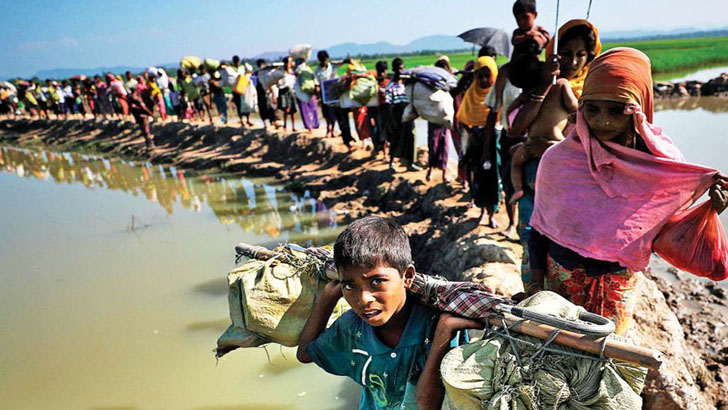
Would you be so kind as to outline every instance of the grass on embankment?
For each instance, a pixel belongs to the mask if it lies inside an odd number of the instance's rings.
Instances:
[[[654,74],[679,72],[695,68],[714,66],[723,63],[728,63],[728,37],[709,37],[705,38],[691,38],[647,41],[606,43],[603,47],[603,51],[616,47],[632,47],[640,50],[647,54],[651,60]],[[402,56],[405,66],[409,68],[421,65],[432,65],[436,61],[440,54],[431,54],[429,55],[422,55]],[[459,52],[455,53],[446,53],[450,58],[452,67],[461,70],[467,61],[475,59],[475,54],[471,52]],[[391,64],[392,56],[362,60],[368,69],[373,69],[377,60],[385,60]],[[508,59],[499,55],[497,61],[499,65],[505,63]],[[340,74],[345,73],[345,67],[341,67]]]

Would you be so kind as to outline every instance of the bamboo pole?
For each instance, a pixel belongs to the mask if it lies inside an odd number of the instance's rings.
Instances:
[[[658,351],[635,345],[608,339],[604,348],[604,356],[609,358],[634,364],[650,369],[657,370],[662,363],[662,354]],[[590,353],[600,355],[605,337],[597,338],[568,331],[563,330],[555,337],[554,342]],[[547,339],[556,328],[527,320],[518,320],[506,318],[505,322],[509,330],[535,337],[541,339]],[[499,318],[490,318],[489,324],[499,327],[503,326]]]

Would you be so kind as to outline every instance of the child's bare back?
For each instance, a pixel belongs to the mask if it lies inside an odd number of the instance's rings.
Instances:
[[[568,80],[560,77],[552,86],[553,76],[559,73],[557,60],[552,60],[543,67],[541,74],[541,83],[529,90],[525,90],[511,105],[510,112],[518,110],[510,129],[512,135],[527,135],[527,140],[514,151],[511,167],[511,176],[515,192],[511,201],[515,202],[523,196],[522,179],[522,166],[530,159],[540,157],[548,147],[564,139],[563,132],[568,122],[568,117],[577,110],[578,101],[572,90]]]
[[[552,86],[547,93],[536,117],[526,130],[527,138],[526,145],[534,145],[537,139],[541,139],[547,141],[559,141],[564,139],[563,131],[567,124],[569,115],[577,110],[577,100],[567,79],[558,79],[555,85]],[[534,152],[534,155],[539,156],[544,152]]]

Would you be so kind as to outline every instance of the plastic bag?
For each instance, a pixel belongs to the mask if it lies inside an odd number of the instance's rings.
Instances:
[[[204,64],[206,68],[209,72],[217,70],[220,65],[220,61],[218,60],[213,59],[209,58],[205,58],[204,60]]]
[[[222,85],[229,87],[235,87],[238,80],[239,73],[234,67],[230,66],[226,66],[220,70],[221,75],[222,79]]]
[[[297,81],[299,85],[301,91],[305,93],[310,95],[314,95],[316,91],[316,87],[315,76],[313,71],[307,64],[303,64],[298,67],[297,72]]]
[[[653,243],[653,250],[672,265],[685,271],[717,281],[723,280],[728,277],[728,241],[722,224],[710,201],[706,201],[705,203],[678,213],[669,219]]]
[[[187,56],[182,58],[180,64],[181,68],[188,70],[191,69],[196,69],[203,64],[199,57],[191,56]]]
[[[310,44],[298,44],[293,46],[289,50],[289,56],[294,59],[301,59],[305,62],[311,59],[312,47]]]
[[[375,78],[371,76],[357,78],[350,91],[350,97],[362,106],[366,106],[370,100],[377,95],[378,88],[378,84]]]
[[[259,70],[258,74],[258,78],[261,82],[264,89],[267,89],[278,82],[282,78],[283,78],[285,74],[282,70],[276,68],[267,69]]]
[[[402,121],[411,121],[419,117],[421,117],[429,122],[440,125],[444,125],[447,129],[453,129],[453,123],[455,114],[452,96],[448,92],[431,88],[419,82],[405,86],[407,95],[410,102],[405,108],[402,119]]]
[[[233,92],[239,95],[244,95],[246,94],[250,84],[250,79],[251,78],[246,75],[238,75],[237,80],[233,90]]]

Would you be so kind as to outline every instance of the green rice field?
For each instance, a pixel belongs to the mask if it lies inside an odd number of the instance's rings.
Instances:
[[[657,80],[663,74],[689,73],[692,69],[709,67],[728,63],[728,37],[708,37],[704,38],[693,38],[646,41],[604,43],[603,51],[616,47],[628,46],[638,49],[646,53],[651,58],[653,71]],[[434,53],[430,55],[422,55],[402,56],[406,67],[412,67],[420,65],[432,65],[441,54]],[[469,51],[467,52],[447,53],[454,68],[461,69],[468,60],[474,59],[475,54]],[[367,68],[373,69],[376,60],[386,60],[390,62],[393,56],[373,59],[362,59]],[[498,56],[498,65],[507,61],[505,57]],[[342,74],[345,69],[341,67]]]

